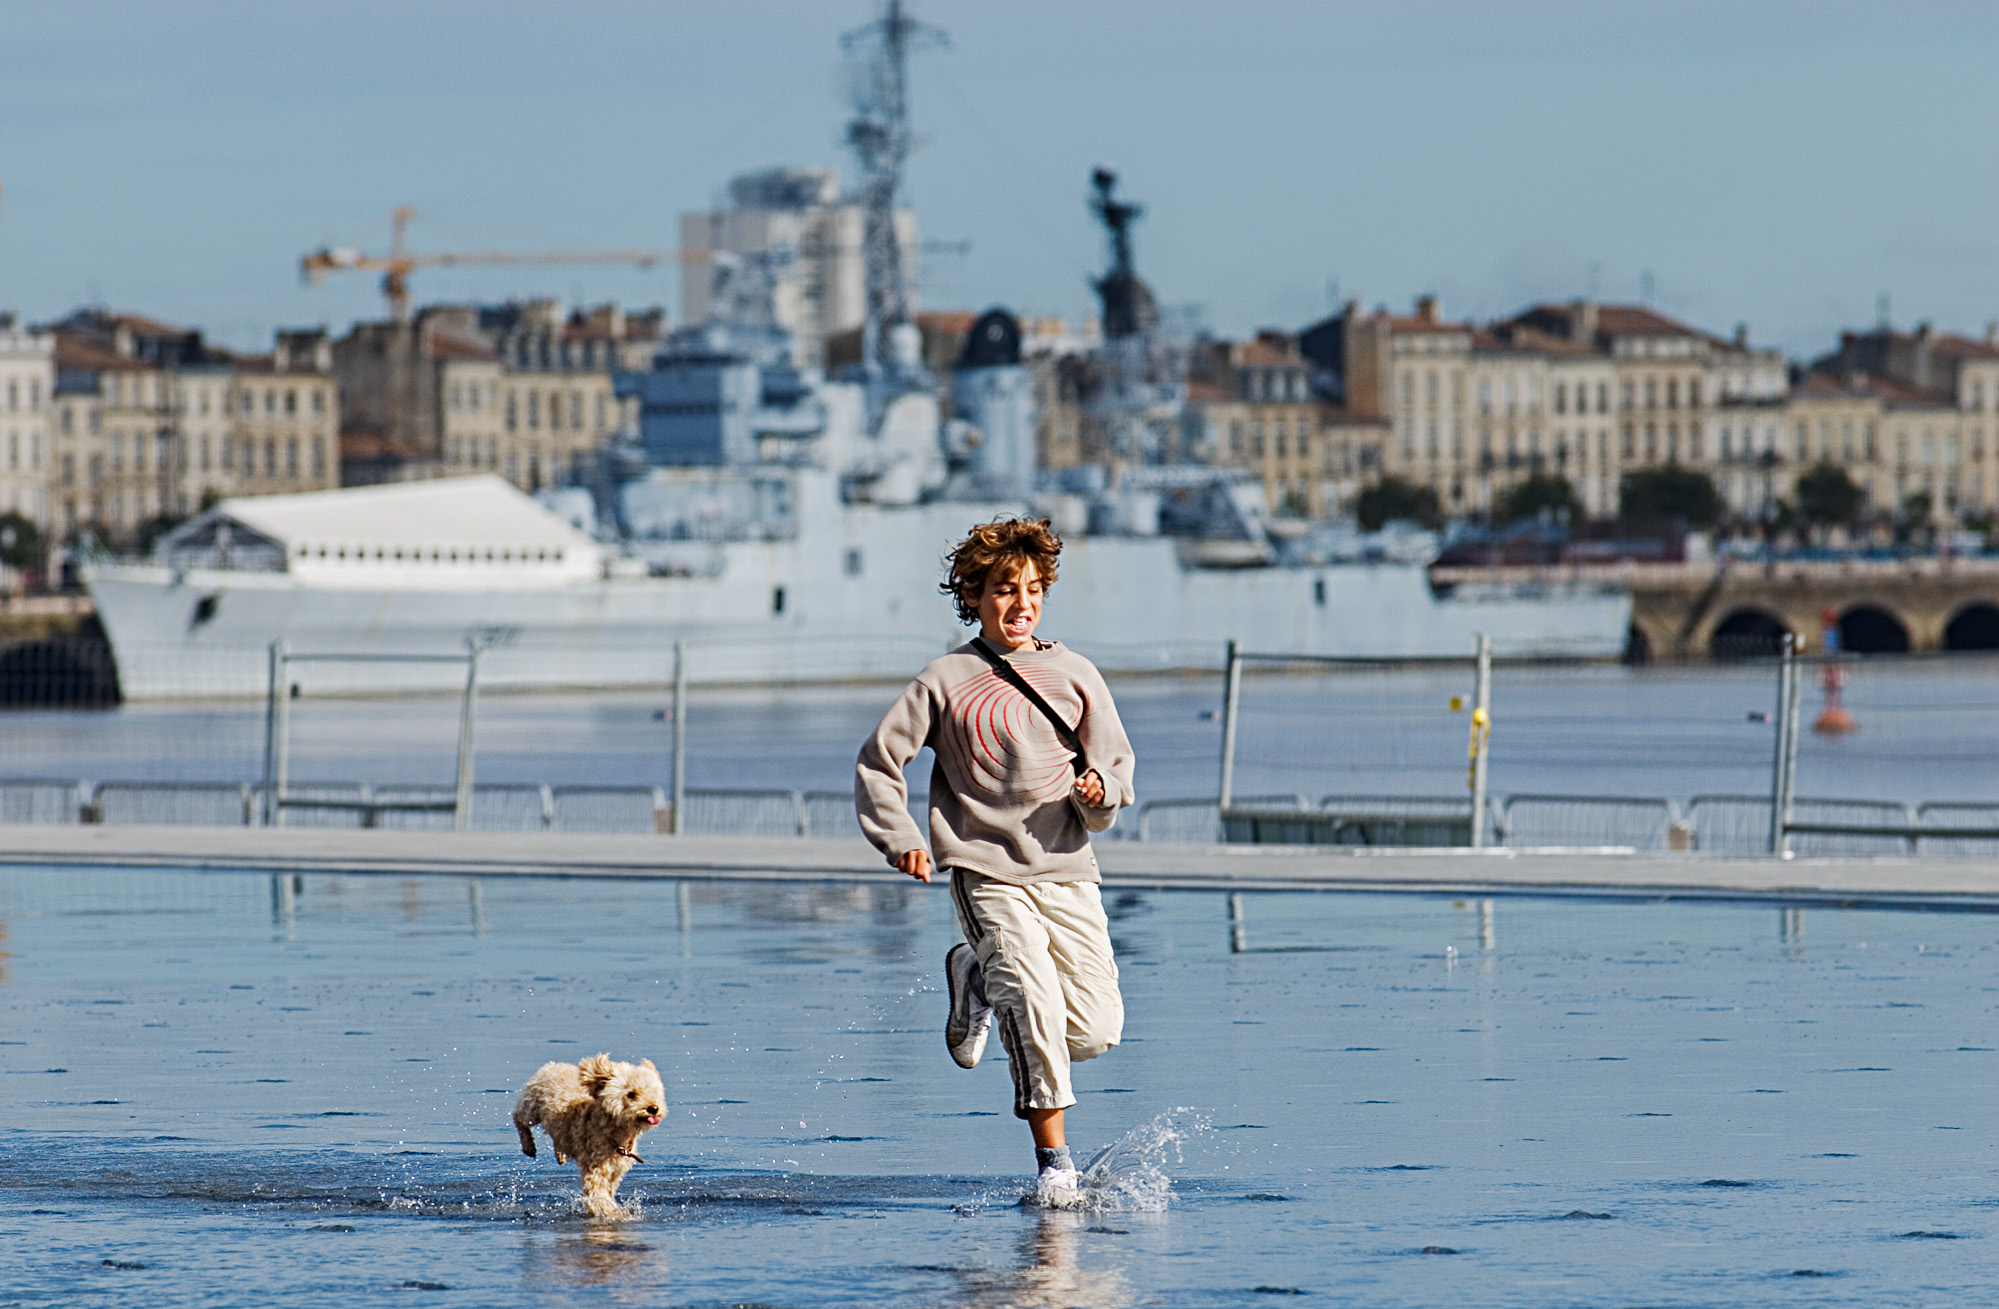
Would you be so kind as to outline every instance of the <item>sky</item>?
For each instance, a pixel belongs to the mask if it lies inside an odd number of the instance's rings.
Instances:
[[[1435,292],[1449,315],[1487,319],[1548,298],[1641,299],[1718,335],[1746,322],[1755,341],[1806,358],[1833,348],[1840,329],[1872,326],[1885,293],[1891,322],[1982,334],[1999,301],[1999,4],[1953,0],[1727,0],[910,0],[950,41],[913,59],[910,98],[920,140],[906,188],[926,238],[971,245],[923,259],[923,306],[1079,316],[1095,307],[1088,280],[1106,256],[1086,203],[1091,167],[1110,162],[1145,213],[1136,231],[1138,267],[1164,305],[1191,307],[1219,335],[1304,326],[1347,297],[1399,307]],[[93,303],[199,326],[224,345],[267,348],[272,329],[382,316],[374,277],[352,273],[301,286],[297,258],[324,243],[385,251],[390,208],[415,206],[414,250],[671,247],[680,213],[710,206],[735,173],[776,164],[833,165],[851,182],[841,34],[876,17],[880,0],[338,0],[0,0],[0,306],[41,322]],[[678,307],[675,270],[567,267],[419,271],[417,302],[535,296]]]

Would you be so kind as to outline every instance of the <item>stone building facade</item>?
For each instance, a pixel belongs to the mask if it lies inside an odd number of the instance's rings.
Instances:
[[[347,422],[343,430],[343,480],[351,484],[483,472],[497,473],[527,492],[566,480],[632,416],[614,393],[614,372],[646,369],[665,332],[664,314],[657,310],[631,315],[613,304],[568,314],[553,300],[489,306],[447,305],[425,307],[410,324],[360,323],[333,348]]]
[[[1260,477],[1271,512],[1288,517],[1324,517],[1336,507],[1336,497],[1328,492],[1334,466],[1322,422],[1325,408],[1312,392],[1309,363],[1288,334],[1268,330],[1247,342],[1207,341],[1195,354],[1184,419],[1190,451],[1207,463],[1250,470]]]
[[[322,331],[279,332],[270,355],[247,355],[207,346],[199,333],[139,316],[88,310],[53,325],[55,376],[50,421],[47,489],[50,529],[63,537],[87,529],[117,547],[141,543],[154,523],[188,516],[219,497],[326,489],[338,486],[337,443],[339,408],[328,345]]]
[[[1789,392],[1788,367],[1780,352],[1752,347],[1740,329],[1732,341],[1714,337],[1644,307],[1580,302],[1540,304],[1514,317],[1483,326],[1445,319],[1434,297],[1421,297],[1410,316],[1361,312],[1356,304],[1301,333],[1301,350],[1311,359],[1321,392],[1337,396],[1347,417],[1371,417],[1387,428],[1378,450],[1361,449],[1361,462],[1373,477],[1392,475],[1433,488],[1447,514],[1487,513],[1502,492],[1537,472],[1563,475],[1591,515],[1615,513],[1620,476],[1629,470],[1674,464],[1712,469],[1719,461],[1724,427],[1733,453],[1749,436],[1765,441]]]
[[[1886,329],[1843,333],[1839,349],[1815,361],[1802,376],[1786,418],[1790,452],[1796,464],[1828,461],[1841,464],[1867,490],[1869,507],[1878,513],[1896,512],[1940,526],[1990,520],[1999,505],[1999,345],[1999,327],[1989,328],[1983,340],[1936,332],[1926,325],[1905,333]]]
[[[51,453],[48,434],[48,419],[54,403],[54,339],[48,334],[21,327],[12,314],[0,315],[0,513],[17,513],[45,532],[50,526],[47,472]]]

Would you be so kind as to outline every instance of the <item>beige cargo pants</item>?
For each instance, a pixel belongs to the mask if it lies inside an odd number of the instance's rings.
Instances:
[[[1119,1043],[1124,1015],[1116,967],[1098,885],[1087,882],[1014,885],[960,867],[952,870],[952,894],[962,932],[978,957],[984,976],[984,988],[1002,1042],[1010,1057],[1016,1117],[1025,1118],[1029,1109],[1065,1109],[1076,1104],[1070,1077],[1070,1063],[1095,1058]]]

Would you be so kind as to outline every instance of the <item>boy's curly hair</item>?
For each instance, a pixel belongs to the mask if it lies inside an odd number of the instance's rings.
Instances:
[[[1049,518],[1005,518],[979,525],[950,550],[946,577],[938,589],[955,600],[959,616],[966,625],[978,624],[978,605],[988,579],[997,567],[1006,566],[1009,573],[1017,562],[1030,561],[1036,565],[1044,587],[1054,584],[1062,542],[1051,529]]]

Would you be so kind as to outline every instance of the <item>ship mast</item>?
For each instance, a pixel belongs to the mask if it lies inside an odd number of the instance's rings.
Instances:
[[[865,307],[862,346],[862,371],[867,385],[870,425],[877,423],[890,395],[919,379],[899,377],[891,329],[910,320],[910,296],[903,250],[896,227],[896,212],[904,165],[914,143],[908,117],[907,58],[910,51],[948,46],[946,33],[908,16],[901,0],[889,0],[883,18],[843,36],[842,49],[861,58],[854,85],[854,116],[848,124],[847,139],[861,164],[860,198],[864,213],[863,244]]]

